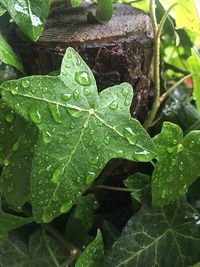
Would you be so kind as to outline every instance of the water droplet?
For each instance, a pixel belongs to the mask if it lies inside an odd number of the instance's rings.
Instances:
[[[71,208],[73,204],[72,201],[70,201],[67,203],[62,204],[62,206],[60,208],[60,212],[63,213],[67,213]]]
[[[179,143],[177,152],[179,153],[183,151],[184,149],[183,145],[181,143],[180,145]]]
[[[161,197],[163,200],[166,196],[166,192],[165,188],[162,192]]]
[[[110,109],[115,110],[118,108],[118,103],[114,101],[109,105],[109,107]]]
[[[52,165],[50,165],[46,168],[47,172],[48,172],[52,171],[51,170]]]
[[[30,83],[28,80],[22,80],[22,87],[26,88],[29,87]]]
[[[80,94],[79,90],[75,90],[74,89],[73,94],[75,101],[78,101],[79,103],[80,99]]]
[[[183,180],[183,176],[182,173],[179,177],[179,180],[182,181]]]
[[[62,93],[61,97],[63,101],[69,101],[71,98],[71,94],[67,93],[63,94]]]
[[[18,149],[20,145],[19,142],[17,142],[13,145],[12,150],[14,152],[16,152]]]
[[[90,163],[93,165],[96,165],[98,163],[99,157],[98,156],[90,159]]]
[[[90,95],[90,91],[86,88],[84,88],[83,92],[85,96],[86,96]]]
[[[96,176],[94,172],[88,171],[88,173],[86,175],[86,184],[89,185],[95,180]]]
[[[110,142],[110,140],[109,136],[105,136],[104,138],[104,142],[107,146]]]
[[[64,171],[64,166],[63,165],[58,167],[57,167],[53,173],[51,181],[54,183],[59,183],[61,181]]]
[[[14,87],[16,88],[12,88],[11,91],[12,94],[15,95],[18,93],[18,87]]]
[[[124,153],[123,150],[119,150],[117,153],[117,157],[119,158],[123,158],[124,157]]]
[[[58,138],[58,143],[61,144],[63,143],[63,138],[61,137]]]
[[[175,139],[173,141],[174,146],[175,145],[179,142]]]
[[[15,114],[12,112],[8,113],[5,115],[5,120],[9,123],[13,122],[15,117]]]
[[[86,120],[83,125],[83,126],[85,129],[88,128],[89,124],[89,122],[90,121]]]
[[[44,220],[44,223],[50,223],[52,220],[52,214],[47,212],[48,211],[44,212],[43,216],[42,217],[43,222]]]
[[[184,165],[184,164],[181,160],[178,166],[180,171],[183,171],[185,166]]]
[[[75,123],[71,123],[70,128],[73,129],[75,128]]]
[[[137,141],[136,135],[130,127],[128,127],[124,129],[123,132],[124,137],[130,142],[128,143],[135,145]]]
[[[94,133],[94,130],[92,128],[89,133],[91,135],[95,134]],[[95,141],[97,141],[96,139]]]
[[[83,116],[83,112],[81,110],[74,108],[69,107],[71,108],[69,108],[68,106],[67,110],[70,115],[75,118],[79,118]]]
[[[28,113],[30,118],[32,122],[36,124],[40,124],[42,121],[41,116],[39,110],[35,104],[33,104],[29,109]]]
[[[10,163],[9,160],[5,159],[3,162],[4,166],[7,167],[8,167]]]
[[[174,148],[168,147],[167,149],[168,153],[172,154],[171,153],[173,152]]]
[[[84,71],[78,71],[80,72],[76,72],[75,77],[75,79],[80,85],[87,86],[91,85],[91,81],[88,73]]]
[[[48,108],[55,121],[58,123],[63,123],[63,119],[60,113],[58,105],[54,104],[48,104]]]
[[[51,137],[51,133],[45,130],[43,130],[42,133],[43,140],[46,144],[50,143],[51,139],[52,135]]]

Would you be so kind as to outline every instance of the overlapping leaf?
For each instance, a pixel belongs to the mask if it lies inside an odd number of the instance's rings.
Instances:
[[[27,123],[22,117],[18,115],[8,108],[2,100],[0,100],[0,163],[3,168],[2,173],[0,177],[0,184],[1,190],[10,204],[17,208],[23,205],[25,202],[30,200],[30,177],[34,146],[37,139],[37,132],[35,127],[31,123]]]
[[[49,12],[51,0],[0,0],[0,1],[5,7],[13,19],[18,25],[33,41],[37,41],[38,38],[42,35],[44,28]]]
[[[102,235],[100,229],[99,231],[98,229],[96,238],[89,244],[79,258],[75,266],[76,267],[86,267],[84,266],[91,267],[102,267],[103,256],[104,252],[103,247],[103,240]]]
[[[0,60],[6,64],[11,65],[22,72],[24,71],[23,67],[20,61],[15,53],[8,43],[6,41],[0,32]]]
[[[25,218],[6,213],[4,212],[0,209],[0,245],[7,237],[8,232],[12,230],[20,227],[27,224],[31,223],[34,220],[31,218]]]
[[[23,241],[19,238],[14,236],[10,236],[6,241],[4,245],[0,249],[0,266],[3,267],[9,266],[10,267],[34,267],[39,266],[44,267],[63,266],[66,261],[68,256],[68,252],[65,247],[61,244],[54,238],[50,236],[45,232],[38,230],[31,235],[28,245]]]
[[[4,89],[2,93],[4,99],[8,105],[25,118],[36,124],[40,131],[39,137],[33,162],[32,173],[32,198],[33,212],[36,220],[48,222],[50,221],[61,213],[66,213],[77,200],[80,196],[92,183],[110,159],[115,158],[125,158],[129,160],[148,161],[152,159],[155,155],[155,147],[153,142],[138,121],[131,118],[129,109],[132,100],[133,92],[132,87],[126,83],[106,89],[98,95],[95,81],[93,75],[85,63],[72,48],[68,48],[63,60],[61,72],[60,76],[34,76],[4,83],[2,86]]]
[[[188,208],[186,203],[182,202],[180,203],[175,203],[163,209],[158,209],[143,207],[136,215],[131,218],[125,227],[119,239],[114,244],[111,250],[107,254],[103,267],[131,267],[135,266],[140,267],[148,266],[169,267],[169,266],[178,267],[188,266],[193,264],[199,260],[200,235],[199,222],[199,218],[194,214],[188,213]]]
[[[168,122],[165,122],[163,126],[162,132],[155,137],[154,141],[157,146],[158,150],[157,162],[152,176],[152,194],[153,204],[159,206],[165,205],[186,193],[189,186],[197,179],[200,174],[199,164],[200,160],[200,131],[193,131],[188,134],[183,138],[183,132],[179,126]]]

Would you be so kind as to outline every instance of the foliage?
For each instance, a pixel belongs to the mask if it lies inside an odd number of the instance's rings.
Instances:
[[[93,73],[74,49],[67,48],[62,62],[61,70],[48,75],[25,76],[26,70],[23,66],[20,58],[7,42],[9,27],[0,26],[0,167],[0,198],[1,203],[0,218],[0,266],[39,266],[74,266],[78,267],[123,266],[198,266],[200,261],[200,217],[199,171],[200,151],[200,79],[199,75],[200,61],[200,22],[198,10],[200,3],[194,0],[160,1],[133,1],[132,5],[141,8],[150,13],[154,34],[153,81],[155,94],[151,108],[143,127],[137,119],[131,117],[130,110],[134,89],[129,83],[123,83],[104,90],[99,93]],[[36,42],[43,32],[47,18],[53,6],[63,1],[17,0],[0,0],[0,19],[8,21],[12,19],[17,25],[32,41]],[[98,0],[96,14],[88,13],[88,22],[93,23],[104,23],[112,17],[113,8],[110,0]],[[119,162],[134,162],[130,174],[118,173]],[[72,6],[77,7],[83,1],[71,0]],[[112,174],[117,185],[112,187]],[[120,204],[114,208],[115,201]]]

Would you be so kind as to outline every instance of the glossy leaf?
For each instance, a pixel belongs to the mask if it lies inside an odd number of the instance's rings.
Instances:
[[[34,76],[4,83],[2,86],[4,89],[2,93],[4,99],[8,105],[25,118],[36,124],[40,132],[33,162],[31,183],[32,191],[32,199],[33,211],[36,221],[42,221],[49,222],[59,214],[68,212],[74,203],[76,203],[81,194],[86,191],[110,159],[115,158],[125,158],[129,160],[144,161],[148,161],[155,157],[155,147],[153,142],[149,136],[137,120],[131,118],[129,110],[133,94],[132,87],[125,83],[105,90],[98,94],[95,81],[92,73],[85,63],[72,48],[68,48],[63,60],[61,72],[60,76]]]
[[[74,8],[75,7],[79,6],[82,2],[82,0],[71,0],[71,4]]]
[[[102,235],[100,229],[99,231],[98,229],[96,238],[89,244],[81,255],[76,263],[75,267],[86,267],[84,266],[91,267],[102,267],[103,255],[104,254],[103,247],[103,240]]]
[[[186,193],[189,186],[197,179],[200,174],[199,166],[200,158],[200,131],[192,131],[184,137],[181,128],[177,125],[165,121],[161,133],[157,135],[154,139],[154,141],[157,146],[158,150],[157,162],[152,176],[152,196],[153,204],[157,206],[165,205],[178,198]]]
[[[38,230],[31,235],[28,245],[23,241],[19,238],[14,236],[10,236],[3,246],[0,249],[0,266],[3,267],[9,266],[10,267],[45,267],[62,266],[67,259],[68,255],[66,252],[66,248],[59,242],[54,237],[50,236],[44,231]]]
[[[29,224],[33,221],[32,218],[25,218],[6,213],[1,210],[0,211],[0,245],[7,237],[8,232],[12,230],[20,227],[24,225]],[[1,252],[1,248],[0,250]]]
[[[42,35],[44,28],[49,12],[51,0],[0,0],[0,1],[5,7],[9,13],[10,15],[16,23],[21,29],[23,31],[34,41],[38,41],[36,40]]]
[[[11,65],[17,69],[22,72],[24,71],[23,67],[20,61],[15,53],[8,43],[6,41],[0,32],[0,60],[2,61],[6,64]]]
[[[198,261],[199,257],[200,238],[199,225],[194,217],[198,220],[196,214],[188,213],[187,204],[182,203],[177,204],[175,203],[163,209],[159,209],[143,207],[136,215],[132,217],[124,228],[122,233],[118,240],[114,244],[108,253],[104,262],[103,267],[130,267],[135,266],[139,267],[150,266],[156,266],[167,267],[171,266],[176,267],[181,267],[190,265]]]
[[[22,117],[18,115],[8,108],[4,102],[0,99],[0,165],[4,167],[0,177],[0,185],[2,193],[5,195],[6,199],[10,204],[19,209],[26,202],[30,200],[30,177],[32,162],[34,146],[37,139],[37,132],[35,128],[31,123],[27,123]]]
[[[200,111],[200,75],[199,71],[200,67],[200,58],[194,50],[192,48],[192,54],[191,56],[187,61],[189,68],[192,74],[193,82],[193,94],[196,101],[196,104],[199,111]]]

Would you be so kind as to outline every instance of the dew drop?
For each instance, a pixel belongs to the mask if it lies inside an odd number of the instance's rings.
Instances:
[[[69,101],[71,98],[71,94],[67,93],[63,94],[62,93],[61,97],[63,101]]]
[[[118,103],[114,101],[109,105],[109,107],[110,109],[115,110],[118,108]]]
[[[8,113],[5,115],[5,120],[9,123],[13,122],[15,117],[14,113],[12,112]]]
[[[3,162],[4,166],[7,167],[8,167],[10,163],[9,160],[5,159]]]
[[[89,185],[95,180],[96,176],[94,172],[88,171],[88,173],[86,175],[86,184]]]
[[[43,130],[42,133],[43,140],[46,144],[50,143],[51,139],[52,135],[51,137],[51,133],[45,130]]]
[[[86,120],[83,125],[84,128],[87,129],[89,125],[89,121],[87,120]]]
[[[75,79],[80,85],[87,86],[91,85],[91,81],[88,73],[84,71],[78,71],[80,72],[76,72],[75,77]]]
[[[87,96],[90,95],[90,91],[86,88],[84,88],[83,93],[86,97]]]
[[[52,221],[52,217],[51,213],[45,212],[44,213],[42,216],[42,220],[45,222],[43,223],[50,223]]]
[[[184,164],[181,160],[178,166],[180,171],[183,171],[184,169]]]
[[[183,180],[183,176],[182,173],[179,177],[179,180],[182,181]]]
[[[75,101],[79,102],[80,100],[80,94],[79,90],[75,90],[74,89],[73,94]]]
[[[75,123],[71,123],[70,128],[73,129],[75,128]]]
[[[58,123],[63,123],[63,119],[60,113],[58,105],[52,104],[48,104],[48,108],[55,121]]]
[[[99,157],[98,156],[90,159],[90,163],[93,165],[96,165],[98,163]]]
[[[63,143],[63,139],[64,138],[60,137],[58,139],[58,144],[62,144]]]
[[[17,142],[13,145],[12,150],[14,152],[16,152],[19,148],[20,145],[19,142]]]
[[[42,121],[41,116],[39,110],[35,104],[34,104],[29,108],[28,113],[30,118],[32,122],[36,124],[40,124]]]
[[[135,145],[137,141],[136,135],[135,134],[131,128],[129,127],[128,127],[124,129],[123,132],[124,137],[130,142],[128,143]]]
[[[179,144],[178,147],[178,151],[177,152],[179,153],[183,151],[184,149],[183,145],[181,144]]]
[[[18,87],[14,87],[16,88],[12,88],[11,91],[12,94],[15,95],[18,93]]]
[[[117,157],[119,158],[123,158],[124,157],[124,153],[123,150],[119,150],[117,153]]]
[[[163,190],[161,196],[162,199],[165,199],[166,195],[166,190]]]
[[[73,204],[72,201],[70,201],[67,203],[62,204],[62,206],[60,208],[60,212],[63,213],[67,213],[71,208]]]
[[[70,115],[75,118],[79,118],[83,116],[83,112],[80,110],[73,108],[70,107],[70,109],[68,106],[67,110]]]
[[[62,166],[58,166],[60,167],[57,167],[53,173],[51,181],[54,183],[59,183],[61,181],[64,171],[64,167]]]
[[[52,171],[51,170],[52,165],[50,165],[46,168],[47,172],[48,172]]]
[[[26,88],[29,87],[30,83],[28,80],[22,80],[22,87]]]
[[[109,136],[105,136],[104,138],[104,142],[107,146],[110,142],[110,140]]]

